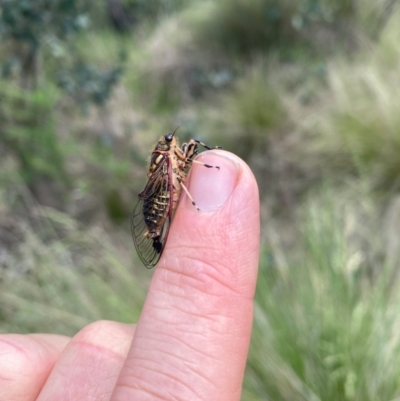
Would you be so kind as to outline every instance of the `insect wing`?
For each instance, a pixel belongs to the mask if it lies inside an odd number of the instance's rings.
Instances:
[[[172,216],[172,202],[173,194],[172,175],[171,164],[167,155],[164,160],[150,178],[145,188],[139,195],[139,199],[132,214],[131,221],[131,231],[134,244],[138,254],[145,267],[149,269],[155,266],[160,258],[167,240]],[[147,238],[145,234],[149,231],[149,227],[146,223],[146,216],[150,215],[150,210],[153,206],[154,199],[161,198],[168,199],[168,204],[165,205],[167,214],[166,218],[162,223],[160,230],[160,235],[154,238]]]

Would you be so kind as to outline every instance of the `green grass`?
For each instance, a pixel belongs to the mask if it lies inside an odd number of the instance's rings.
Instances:
[[[205,46],[224,52],[235,54],[250,55],[256,51],[262,51],[288,44],[296,43],[300,36],[292,25],[291,20],[296,12],[296,6],[286,1],[266,0],[256,0],[249,2],[238,0],[224,0],[218,1],[199,2],[192,11],[192,28],[194,39],[200,46]]]
[[[302,244],[301,258],[293,258],[293,250],[275,244],[266,249],[262,254],[256,297],[255,318],[251,348],[249,355],[243,400],[345,400],[358,401],[395,400],[400,394],[400,337],[398,333],[399,309],[399,282],[393,279],[393,267],[385,264],[384,250],[380,249],[381,261],[372,266],[368,263],[377,247],[376,238],[361,227],[372,222],[356,221],[360,217],[360,209],[369,210],[370,206],[368,198],[332,203],[333,194],[330,190],[321,201],[312,200],[305,206],[303,223],[299,225],[297,241]],[[355,236],[368,241],[363,248]]]
[[[32,109],[28,115],[17,104],[29,98],[23,94],[2,103],[3,128],[24,141],[34,140],[41,145],[34,153],[23,147],[33,166],[27,173],[53,171],[62,159],[62,169],[71,181],[64,194],[65,212],[43,208],[31,197],[21,177],[21,165],[17,156],[0,147],[0,332],[49,332],[73,334],[85,325],[100,318],[134,323],[140,314],[149,277],[133,257],[127,215],[146,178],[146,157],[159,136],[179,126],[180,139],[194,137],[241,155],[249,163],[258,180],[262,204],[262,248],[255,304],[255,320],[242,401],[394,401],[400,399],[399,285],[396,270],[399,263],[400,206],[396,192],[400,187],[400,78],[399,16],[388,0],[332,1],[303,0],[295,4],[270,0],[243,1],[189,1],[183,9],[160,17],[157,23],[145,21],[135,33],[121,36],[96,24],[96,30],[77,37],[77,46],[88,61],[106,70],[125,51],[125,72],[109,103],[101,109],[82,115],[47,85],[31,96]],[[45,57],[43,80],[58,71]]]
[[[13,231],[22,238],[2,262],[0,285],[1,314],[0,325],[0,332],[43,332],[73,334],[89,323],[101,319],[107,319],[131,323],[138,320],[144,297],[144,286],[140,282],[140,274],[135,274],[130,255],[120,251],[121,247],[114,244],[118,240],[115,236],[113,241],[101,227],[87,228],[63,213],[37,206],[21,185],[18,191],[13,191],[6,196],[13,197],[23,215],[31,217],[27,219],[16,215],[13,221]],[[0,216],[2,222],[6,217],[4,207]],[[124,239],[130,240],[123,235],[119,241],[124,244]]]
[[[353,61],[344,60],[332,62],[328,70],[328,82],[332,100],[327,111],[321,114],[322,134],[319,139],[321,148],[326,154],[330,155],[331,167],[337,170],[352,170],[361,175],[365,175],[373,179],[377,186],[395,189],[399,188],[400,178],[400,162],[398,157],[400,150],[400,117],[398,112],[400,105],[400,98],[397,92],[392,89],[399,84],[399,66],[400,47],[397,39],[400,32],[397,22],[399,14],[394,14],[373,48],[360,53]]]
[[[65,154],[56,136],[56,127],[54,115],[54,108],[61,95],[54,85],[50,84],[36,90],[27,93],[16,85],[12,83],[1,81],[0,86],[0,99],[1,141],[8,151],[17,156],[20,166],[19,171],[29,185],[39,176],[53,177],[64,184],[67,180],[64,161]]]
[[[387,257],[380,234],[371,230],[376,223],[375,208],[367,192],[357,188],[341,193],[327,186],[318,191],[300,208],[296,223],[296,243],[285,244],[280,233],[271,234],[278,222],[274,219],[262,227],[266,239],[262,251],[255,303],[255,319],[242,401],[265,400],[289,401],[298,400],[340,400],[359,401],[396,400],[400,393],[400,337],[398,333],[400,286]],[[140,284],[138,272],[131,268],[130,259],[101,228],[86,229],[64,214],[35,206],[23,192],[18,195],[33,216],[30,224],[24,219],[17,219],[17,229],[23,231],[23,240],[6,262],[2,271],[0,296],[1,304],[0,332],[50,332],[72,334],[92,321],[102,318],[134,323],[138,318],[144,298],[144,285]]]
[[[287,111],[283,102],[281,86],[274,79],[278,77],[274,71],[275,63],[259,62],[251,67],[241,78],[236,80],[232,88],[221,95],[208,109],[208,118],[206,117],[204,125],[208,125],[210,140],[236,153],[244,159],[249,160],[253,153],[266,153],[269,148],[271,139],[281,135],[284,130],[284,126],[289,124],[287,116]]]

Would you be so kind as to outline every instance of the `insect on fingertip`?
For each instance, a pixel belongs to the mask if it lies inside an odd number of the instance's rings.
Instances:
[[[144,189],[139,195],[139,199],[133,211],[131,218],[131,229],[133,241],[139,257],[147,269],[155,266],[162,254],[167,240],[171,222],[181,194],[181,190],[185,191],[193,206],[200,212],[200,208],[196,204],[184,183],[186,176],[193,163],[201,164],[208,168],[216,167],[220,171],[220,167],[202,163],[193,159],[198,154],[196,145],[200,145],[207,149],[213,149],[200,141],[193,139],[179,147],[178,138],[174,137],[177,129],[172,133],[162,136],[152,152],[148,175],[149,179]],[[179,185],[175,185],[175,178]],[[216,149],[222,149],[218,145]]]

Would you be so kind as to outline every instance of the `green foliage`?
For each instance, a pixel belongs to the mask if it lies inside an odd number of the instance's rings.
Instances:
[[[366,198],[350,201],[355,207],[351,208],[347,197],[345,209],[339,201],[335,208],[331,199],[339,194],[327,193],[325,201],[312,201],[307,204],[305,226],[301,225],[297,240],[304,241],[305,247],[299,259],[277,242],[262,253],[255,308],[255,321],[245,383],[244,400],[271,399],[278,401],[309,400],[324,400],[375,401],[381,399],[389,400],[397,398],[400,390],[399,368],[400,364],[400,339],[397,333],[399,290],[399,280],[393,281],[392,266],[385,265],[384,261],[368,266],[370,249],[376,250],[377,238],[365,232],[366,221],[364,216],[361,226],[357,216],[360,210],[371,206]],[[366,240],[365,248],[356,244],[354,235]],[[371,280],[371,267],[376,280]]]
[[[374,1],[363,0],[355,2],[354,8],[355,15],[354,19],[360,30],[375,41],[379,36],[387,24],[398,11],[398,2],[391,0],[380,0]]]
[[[249,76],[245,77],[237,83],[234,93],[228,98],[228,107],[232,108],[232,115],[236,116],[238,124],[247,130],[269,130],[277,128],[284,117],[284,108],[279,98],[279,94],[273,89],[272,83],[268,81],[267,75],[267,71],[256,71],[250,71]]]
[[[105,136],[98,138],[93,143],[89,143],[90,154],[87,157],[86,161],[91,166],[100,169],[103,175],[103,179],[100,185],[96,185],[98,189],[100,187],[108,190],[110,189],[110,184],[112,189],[116,186],[124,186],[129,180],[129,172],[132,167],[128,160],[124,159],[120,160],[115,154],[115,140],[110,136]],[[107,180],[107,175],[109,175],[110,180]]]
[[[324,27],[334,27],[354,23],[358,10],[366,14],[364,5],[359,5],[354,1],[343,0],[339,1],[329,0],[299,0],[294,2],[286,0],[255,0],[251,1],[235,0],[208,0],[195,3],[193,7],[188,9],[187,15],[194,39],[199,46],[242,57],[247,57],[256,53],[267,53],[272,50],[284,51],[301,43],[306,44],[311,47],[316,44],[310,38],[313,29]]]
[[[382,34],[373,53],[369,52],[352,63],[337,62],[331,66],[328,73],[330,88],[335,100],[327,119],[325,115],[322,122],[323,134],[320,138],[321,144],[332,163],[333,168],[344,168],[371,177],[378,186],[399,188],[400,178],[400,164],[398,155],[400,151],[400,117],[398,112],[400,105],[400,99],[397,92],[393,92],[393,87],[399,83],[398,71],[400,67],[399,61],[400,49],[398,42],[400,31],[398,27],[398,14],[394,14]]]
[[[3,40],[12,39],[38,46],[45,40],[52,42],[64,39],[69,36],[86,27],[88,23],[87,12],[88,11],[87,2],[80,0],[40,0],[36,1],[22,0],[6,0],[1,2],[0,7],[0,34]]]
[[[89,7],[87,1],[77,0],[68,1],[64,0],[51,1],[47,0],[32,1],[22,0],[8,0],[0,2],[0,43],[3,47],[5,61],[2,65],[3,77],[9,77],[18,72],[21,86],[26,89],[36,89],[39,85],[42,74],[39,58],[49,56],[57,63],[58,74],[52,78],[66,93],[74,98],[84,107],[91,102],[102,104],[108,99],[111,89],[117,81],[121,72],[122,59],[113,61],[119,64],[105,72],[96,67],[86,63],[84,57],[76,53],[71,39],[80,31],[89,27]]]
[[[117,223],[121,223],[125,221],[129,218],[131,212],[124,201],[120,193],[115,189],[113,189],[106,194],[105,198],[106,208],[110,217],[113,221]]]
[[[255,152],[259,154],[267,151],[270,137],[276,135],[280,135],[280,131],[287,122],[286,111],[281,96],[280,87],[273,81],[277,74],[273,74],[274,64],[270,66],[260,63],[253,66],[242,78],[237,80],[233,88],[223,95],[220,102],[218,115],[216,115],[211,137],[221,145],[230,149],[245,159],[249,158]],[[229,131],[229,135],[224,133]]]
[[[192,29],[196,41],[202,46],[221,51],[245,56],[257,51],[267,51],[272,48],[276,48],[283,45],[296,43],[300,38],[291,21],[296,12],[296,8],[290,1],[264,0],[245,1],[241,0],[224,0],[220,1],[211,1],[199,2],[196,8],[190,11]]]
[[[338,23],[343,22],[343,18],[348,20],[355,15],[356,2],[352,0],[300,0],[298,3],[298,13],[295,18],[295,24],[300,28],[312,23],[314,21],[329,23]]]
[[[352,26],[374,38],[385,25],[392,12],[395,11],[395,1],[391,0],[379,0],[375,1],[365,0],[299,0],[297,3],[297,13],[293,19],[293,23],[296,28],[302,29],[317,23],[337,29],[343,33],[343,28],[347,29],[348,26]]]
[[[56,81],[61,88],[69,95],[78,101],[83,107],[87,107],[91,103],[98,105],[102,105],[110,96],[112,89],[119,80],[123,69],[120,67],[114,68],[107,72],[104,72],[95,66],[84,63],[79,63],[74,65],[71,69],[61,69],[57,74]]]
[[[66,215],[50,210],[37,208],[25,195],[22,203],[28,207],[27,214],[36,213],[35,225],[26,225],[21,219],[16,219],[17,230],[23,229],[23,238],[14,250],[13,257],[3,260],[3,268],[0,272],[1,311],[3,320],[0,324],[0,331],[61,333],[72,335],[85,325],[98,319],[108,319],[131,323],[138,319],[144,296],[141,285],[128,267],[130,266],[128,255],[122,256],[121,250],[115,248],[107,234],[99,229],[87,230]]]
[[[13,85],[7,85],[3,83],[0,87],[0,119],[2,123],[0,130],[2,143],[7,146],[8,150],[14,153],[19,161],[21,175],[29,184],[41,175],[56,179],[65,183],[66,177],[64,163],[64,152],[56,137],[54,114],[54,107],[59,97],[58,91],[52,85],[27,93]]]
[[[397,399],[400,392],[400,344],[397,333],[399,283],[392,268],[398,266],[398,225],[394,212],[382,222],[383,206],[359,188],[349,198],[342,185],[380,188],[378,195],[388,201],[400,182],[399,61],[399,17],[391,0],[213,1],[122,1],[141,21],[134,37],[118,35],[104,27],[104,3],[97,3],[97,31],[86,30],[92,15],[87,3],[54,1],[46,12],[34,17],[45,1],[0,1],[1,55],[9,81],[0,85],[0,332],[24,332],[43,331],[72,334],[88,323],[103,318],[129,322],[137,320],[144,298],[144,269],[131,270],[132,259],[128,217],[133,202],[146,179],[146,158],[159,135],[181,125],[180,138],[196,137],[244,156],[258,179],[262,204],[262,251],[255,305],[255,321],[242,400],[309,401],[369,401]],[[46,176],[58,183],[69,182],[64,194],[69,215],[38,207],[24,186]],[[40,63],[30,66],[37,85],[25,86],[11,72],[23,73],[24,61],[34,54]],[[54,83],[82,104],[104,104],[83,116],[61,96]],[[328,193],[318,185],[327,172],[332,179]],[[348,55],[345,46],[349,37],[353,38]],[[121,77],[118,91],[110,92]],[[120,49],[126,49],[126,58],[120,57]]]
[[[64,50],[65,43],[74,33],[88,26],[88,19],[86,14],[87,8],[84,1],[80,0],[67,1],[63,0],[50,1],[46,0],[41,0],[33,2],[25,0],[7,0],[0,3],[0,43],[7,49],[5,53],[5,61],[2,65],[3,75],[7,77],[16,69],[20,73],[22,86],[29,89],[37,87],[39,76],[39,58],[41,49],[45,48],[54,57],[60,57]]]
[[[140,22],[154,19],[158,19],[172,13],[176,12],[189,2],[186,0],[123,0],[122,2],[128,11],[129,10],[136,20]]]

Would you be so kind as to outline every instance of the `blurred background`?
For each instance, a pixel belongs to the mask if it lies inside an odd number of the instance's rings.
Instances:
[[[134,250],[129,230],[129,215],[146,180],[147,162],[152,147],[159,137],[179,127],[180,140],[195,138],[238,154],[250,165],[259,183],[262,209],[262,230],[260,264],[253,334],[242,397],[243,401],[267,400],[282,401],[355,401],[400,400],[400,288],[398,280],[400,229],[400,1],[392,0],[108,0],[92,2],[80,0],[0,0],[0,332],[51,332],[72,335],[83,326],[100,318],[132,323],[138,319],[152,273],[143,268]]]

